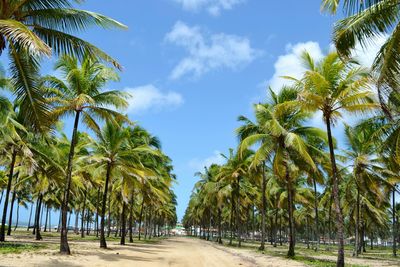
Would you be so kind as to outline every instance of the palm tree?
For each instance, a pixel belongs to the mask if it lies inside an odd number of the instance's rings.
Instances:
[[[150,175],[154,175],[153,171],[145,167],[142,162],[142,153],[150,153],[156,155],[158,153],[146,146],[147,145],[135,147],[129,146],[129,130],[120,126],[114,122],[107,121],[105,125],[101,131],[97,132],[98,137],[98,141],[93,143],[94,149],[94,154],[90,156],[93,163],[105,175],[105,180],[102,201],[100,232],[100,248],[107,248],[104,229],[107,198],[108,189],[113,177],[123,177],[124,179],[123,183],[130,183],[129,177],[133,177],[133,179],[143,179],[143,177]]]
[[[370,79],[367,70],[351,62],[342,62],[335,51],[329,54],[319,62],[315,62],[308,52],[304,52],[302,56],[303,63],[308,68],[302,79],[297,81],[302,91],[299,95],[299,103],[303,109],[312,112],[321,111],[327,129],[329,149],[332,172],[332,191],[337,219],[338,239],[339,240],[337,266],[344,266],[344,223],[343,216],[340,204],[339,187],[340,180],[335,157],[334,144],[331,127],[335,123],[342,117],[342,111],[353,113],[369,111],[379,106],[373,100],[373,93],[369,88]]]
[[[70,195],[71,178],[75,145],[77,141],[77,132],[80,119],[90,128],[96,132],[100,129],[96,121],[97,118],[102,119],[106,119],[115,118],[119,120],[126,120],[126,118],[119,113],[106,107],[122,108],[127,106],[125,99],[127,97],[124,93],[117,91],[109,91],[101,92],[102,87],[109,81],[114,81],[118,80],[118,76],[112,69],[105,66],[98,61],[93,59],[88,54],[80,64],[77,58],[70,56],[64,55],[56,63],[55,68],[63,73],[64,81],[54,77],[45,77],[43,80],[43,85],[47,90],[47,96],[51,99],[53,108],[52,115],[56,120],[62,117],[74,115],[75,117],[66,172],[65,191],[62,206],[60,252],[64,254],[70,254],[70,251],[67,238],[67,214]]]
[[[245,149],[248,148],[248,144],[246,144],[250,139],[257,138],[260,145],[255,154],[253,158],[254,161],[251,163],[250,168],[257,169],[261,169],[262,176],[261,189],[262,200],[261,201],[261,215],[262,219],[261,224],[261,244],[259,250],[265,250],[265,234],[266,212],[266,171],[265,167],[266,161],[270,156],[270,150],[268,149],[270,145],[270,138],[266,138],[269,134],[263,126],[264,125],[259,125],[260,121],[253,122],[249,119],[244,116],[241,116],[237,119],[245,124],[243,126],[239,127],[236,131],[242,143],[241,149]]]
[[[344,58],[349,58],[353,49],[359,43],[364,47],[368,45],[371,39],[388,34],[390,35],[376,56],[373,66],[374,71],[378,73],[379,77],[377,82],[380,99],[385,111],[389,112],[386,108],[386,102],[392,90],[399,92],[399,81],[397,78],[400,73],[400,59],[398,56],[400,49],[397,44],[400,37],[400,3],[392,0],[331,0],[322,0],[322,8],[332,13],[336,13],[339,6],[342,2],[344,10],[348,16],[336,23],[334,31],[334,41],[339,54]]]
[[[25,116],[25,124],[30,124],[40,129],[49,122],[48,112],[49,108],[41,93],[37,80],[39,72],[39,59],[43,56],[60,55],[67,54],[83,60],[84,57],[98,58],[112,63],[116,67],[121,68],[119,64],[110,56],[95,46],[84,40],[72,35],[72,32],[85,30],[90,26],[95,25],[105,28],[127,28],[117,21],[103,15],[74,8],[72,0],[63,0],[45,1],[41,0],[23,1],[5,0],[0,2],[0,55],[7,49],[9,54],[10,64],[11,81],[14,86],[14,91],[17,101],[21,103],[21,108]]]

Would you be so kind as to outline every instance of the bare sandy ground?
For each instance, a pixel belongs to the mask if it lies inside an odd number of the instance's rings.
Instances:
[[[109,243],[109,249],[105,250],[98,249],[98,242],[71,242],[73,255],[69,256],[62,256],[51,250],[43,250],[19,254],[12,254],[2,255],[0,261],[0,266],[52,266],[63,267],[86,266],[112,266],[123,267],[127,266],[144,267],[150,266],[155,267],[173,266],[176,267],[218,267],[247,266],[251,267],[256,266],[305,266],[300,263],[282,258],[258,254],[248,251],[221,247],[208,242],[196,239],[186,238],[172,238],[155,244],[129,244],[125,246],[121,246],[115,243]]]

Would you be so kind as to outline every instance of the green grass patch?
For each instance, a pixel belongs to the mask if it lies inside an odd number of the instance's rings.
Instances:
[[[12,254],[33,251],[47,248],[48,247],[44,244],[35,244],[23,243],[3,242],[5,243],[0,243],[0,254],[5,254],[14,253]]]
[[[336,262],[334,261],[317,259],[309,257],[303,256],[296,256],[292,259],[301,262],[309,266],[322,267],[334,267],[336,266]],[[347,264],[346,265],[346,266],[353,267],[369,267],[364,265]]]

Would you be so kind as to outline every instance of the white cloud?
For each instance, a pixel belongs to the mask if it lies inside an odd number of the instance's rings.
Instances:
[[[190,75],[196,77],[213,70],[224,68],[235,70],[253,61],[261,52],[252,48],[249,39],[234,35],[230,35],[223,33],[209,35],[202,33],[201,29],[197,26],[191,27],[179,20],[174,26],[171,32],[167,33],[165,40],[170,43],[184,48],[188,52],[188,56],[182,59],[173,70],[170,76],[171,79],[178,79],[186,75]]]
[[[126,88],[124,91],[128,93],[132,96],[128,101],[129,102],[128,113],[135,114],[142,113],[147,111],[151,111],[158,112],[162,110],[168,109],[175,108],[181,105],[184,101],[182,96],[178,93],[172,91],[164,92],[158,88],[151,84],[146,85],[133,88]]]
[[[315,60],[321,59],[324,55],[324,54],[318,42],[309,41],[304,43],[298,43],[294,45],[290,44],[286,45],[286,54],[279,56],[274,65],[275,72],[272,77],[267,83],[269,85],[275,90],[279,90],[284,84],[290,84],[290,81],[281,77],[284,76],[291,76],[296,78],[300,78],[305,70],[301,63],[300,56],[303,51],[308,51]],[[357,44],[352,54],[353,58],[357,60],[362,65],[370,68],[380,48],[387,39],[387,36],[382,36],[377,38],[369,40],[369,44],[365,47],[361,47],[361,45]],[[335,49],[332,43],[329,47],[329,52]]]
[[[189,167],[197,171],[202,171],[204,167],[208,167],[213,164],[216,164],[221,165],[226,162],[226,159],[222,156],[220,151],[216,150],[211,156],[204,159],[200,159],[198,158],[192,159],[189,163]]]
[[[277,91],[284,85],[291,82],[281,77],[284,76],[290,76],[296,78],[300,78],[305,70],[301,63],[300,56],[304,51],[308,51],[314,59],[318,59],[322,58],[323,54],[319,44],[315,42],[310,41],[303,43],[298,43],[294,45],[290,44],[286,45],[286,54],[279,56],[277,60],[274,65],[275,72],[272,77],[267,84]]]
[[[206,10],[210,15],[215,16],[219,16],[222,10],[230,10],[235,6],[239,4],[244,2],[246,0],[173,0],[177,3],[180,4],[183,8],[183,9],[191,11],[197,11]]]
[[[388,37],[387,35],[383,35],[376,38],[370,39],[369,38],[369,42],[367,46],[363,48],[360,44],[357,44],[353,52],[352,56],[362,65],[366,67],[371,67],[373,63],[375,58],[383,44],[385,43]]]

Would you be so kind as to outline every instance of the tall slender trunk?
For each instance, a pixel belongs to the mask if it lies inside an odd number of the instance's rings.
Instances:
[[[32,201],[31,205],[29,219],[28,224],[27,231],[29,231],[29,227],[31,226],[31,221],[32,213],[34,204]]]
[[[317,251],[319,250],[320,242],[319,221],[318,206],[318,196],[316,184],[316,180],[314,176],[313,177],[314,196],[314,203],[315,221],[315,230],[314,228],[316,241],[315,251]]]
[[[20,208],[19,204],[19,200],[17,200],[17,205],[16,218],[16,222],[14,230],[15,232],[18,227],[19,219],[19,206]]]
[[[12,179],[14,171],[15,162],[16,160],[17,152],[15,148],[13,148],[12,156],[10,165],[10,169],[7,186],[6,192],[4,205],[3,210],[2,218],[0,230],[0,242],[6,241],[5,240],[5,227],[7,212],[9,197],[10,192],[12,183]]]
[[[233,191],[231,194],[231,205],[230,222],[230,236],[229,245],[232,245],[233,239],[233,231],[234,233],[233,226],[234,214],[235,208],[235,204],[233,195]]]
[[[278,226],[279,228],[278,223],[278,214],[279,210],[277,209],[276,208],[275,215],[274,230],[274,242],[273,247],[277,247],[277,242]]]
[[[68,242],[67,233],[67,221],[68,205],[69,201],[70,193],[72,170],[72,166],[74,154],[74,151],[77,139],[77,135],[80,113],[80,111],[77,111],[75,117],[74,126],[73,130],[68,159],[66,178],[65,188],[64,195],[61,208],[62,217],[61,222],[60,248],[60,253],[63,254],[70,255],[70,250]]]
[[[99,206],[101,205],[96,205],[96,218],[95,216],[96,224],[96,237],[98,237],[99,231],[99,223],[98,219],[99,215]],[[97,203],[100,204],[100,185],[97,192]]]
[[[111,220],[112,222],[111,217],[111,197],[110,198],[109,196],[108,205],[108,213],[107,230],[107,237],[109,237],[111,232]],[[110,185],[109,192],[110,192],[110,196],[111,196],[112,188],[112,185]]]
[[[294,226],[295,228],[294,221],[294,203],[293,198],[294,198],[293,194],[292,183],[289,176],[288,171],[287,172],[287,182],[288,202],[288,207],[289,227],[289,237],[288,235],[289,241],[289,247],[287,255],[289,257],[294,257],[295,255],[295,233]]]
[[[310,249],[310,232],[309,227],[310,229],[309,224],[309,218],[307,215],[306,220],[306,239],[307,249]]]
[[[396,216],[396,206],[395,197],[396,189],[396,185],[393,186],[392,197],[392,216],[393,222],[392,226],[393,238],[393,256],[396,257],[397,257],[397,243],[396,245],[397,239],[397,233]]]
[[[85,236],[84,222],[85,218],[86,199],[87,195],[87,189],[85,189],[84,195],[83,206],[81,216],[81,238],[84,238]]]
[[[9,236],[11,235],[12,219],[13,215],[13,211],[16,195],[15,185],[14,184],[14,188],[11,201],[10,204],[10,206],[9,220],[8,224],[7,235]]]
[[[133,222],[134,202],[134,196],[132,191],[132,194],[130,204],[130,213],[128,226],[129,228],[129,242],[132,243],[133,243]]]
[[[100,248],[107,248],[107,244],[106,243],[104,227],[105,227],[105,216],[107,199],[108,185],[110,180],[111,172],[111,164],[107,164],[106,180],[105,181],[103,197],[102,202],[101,220],[100,229]]]
[[[15,182],[14,185],[12,197],[10,210],[9,219],[7,234],[9,237],[11,234],[12,221],[13,215],[13,211],[16,198],[17,192],[16,188],[18,183],[18,179],[19,173],[17,172],[15,176],[16,176]],[[18,203],[17,204],[18,206]]]
[[[142,224],[143,213],[144,207],[144,194],[143,197],[141,207],[139,218],[139,230],[138,239],[141,240],[141,236]]]
[[[126,229],[126,221],[125,212],[127,204],[124,200],[122,201],[123,203],[121,215],[121,234],[120,245],[125,245]]]
[[[259,250],[264,250],[265,248],[265,227],[266,207],[266,181],[265,166],[265,162],[263,162],[262,169],[262,194],[261,213],[262,217],[261,224],[261,246],[260,244]]]
[[[47,206],[45,220],[45,225],[44,232],[47,232],[47,228],[48,218],[49,210],[49,206]]]
[[[79,233],[79,229],[78,225],[79,223],[79,212],[76,208],[75,213],[75,223],[74,228],[74,232],[77,236]],[[68,225],[69,227],[69,222]]]
[[[218,208],[218,243],[221,244],[222,244],[222,238],[221,234],[222,236],[221,229],[222,231],[221,227],[222,229],[221,222],[222,224],[222,219],[221,212],[222,214],[221,208]]]
[[[359,253],[359,231],[360,217],[359,219],[360,214],[359,210],[360,202],[360,195],[359,190],[357,187],[357,191],[356,208],[356,216],[355,233],[355,241],[354,256],[357,257],[358,257]]]
[[[241,227],[240,210],[240,175],[237,179],[237,196],[236,213],[236,226],[238,238],[238,247],[241,247],[241,236],[242,238]]]
[[[40,218],[42,203],[43,198],[43,194],[40,193],[39,198],[37,211],[36,218],[36,224],[35,222],[36,228],[36,240],[42,240],[42,237],[40,233],[41,227]]]
[[[3,198],[4,192],[5,191],[1,189],[0,202],[1,203]]]
[[[340,205],[339,188],[339,175],[338,175],[336,162],[334,149],[331,128],[331,120],[328,114],[325,118],[326,122],[328,138],[330,156],[332,171],[333,187],[332,191],[335,205],[336,217],[337,232],[338,244],[338,248],[337,267],[344,267],[345,264],[344,259],[344,223],[342,210]]]
[[[92,213],[91,215],[90,210],[88,207],[86,215],[86,235],[89,235],[90,233],[90,228],[91,224],[90,221]]]

